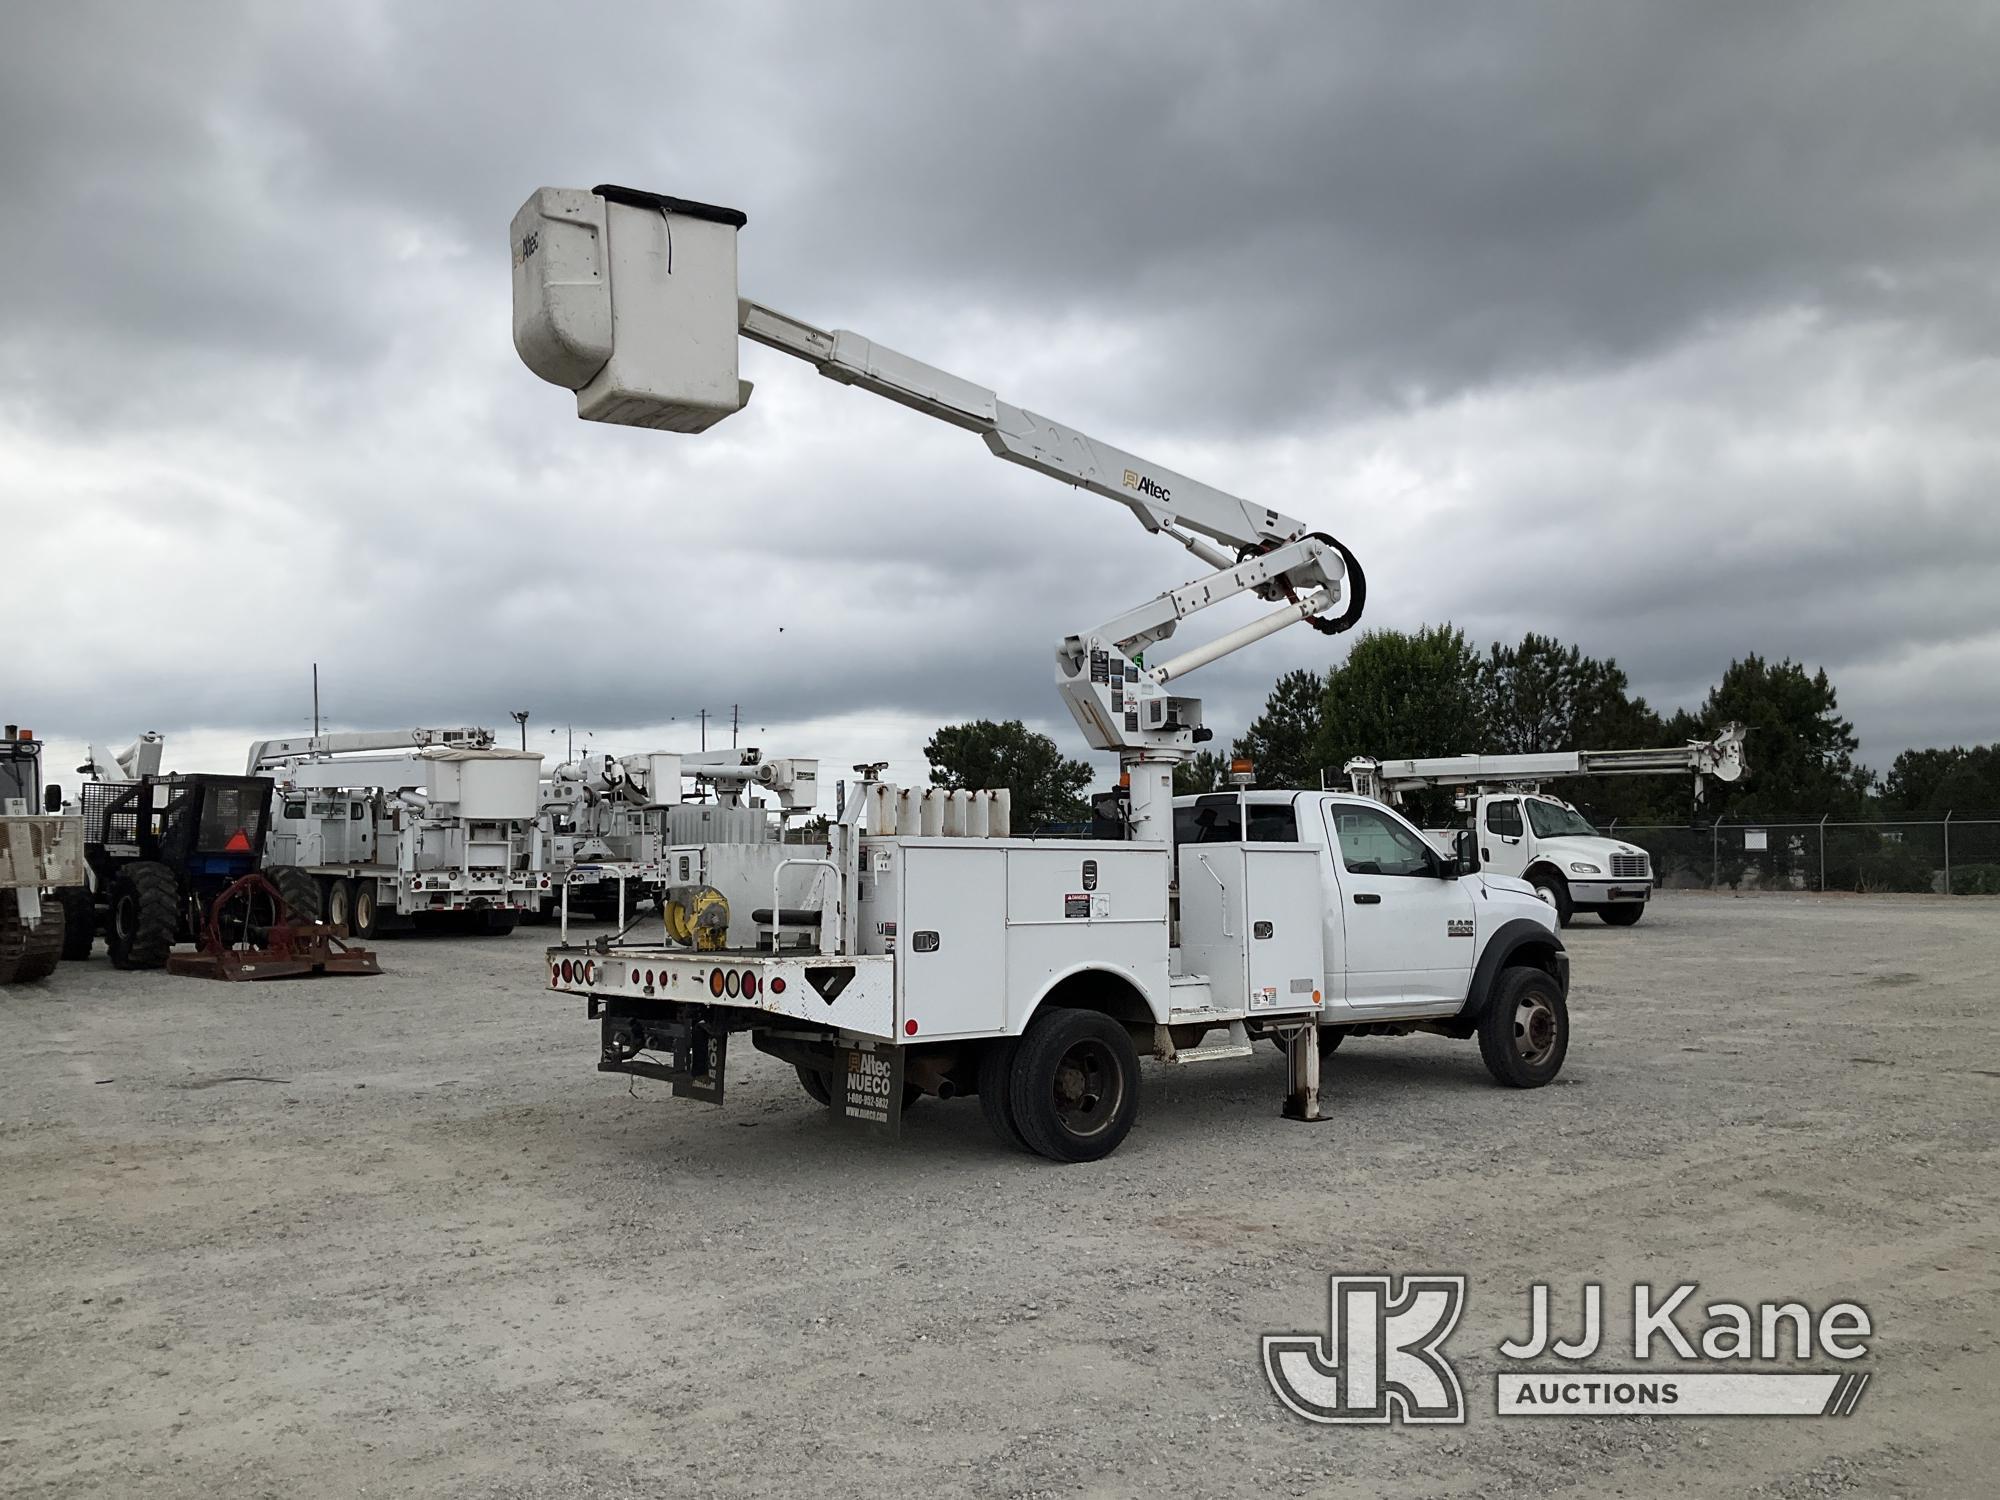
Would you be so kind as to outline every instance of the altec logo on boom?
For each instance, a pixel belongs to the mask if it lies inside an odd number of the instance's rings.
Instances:
[[[1136,471],[1128,469],[1123,474],[1124,487],[1133,489],[1163,503],[1171,502],[1171,491]]]
[[[1872,1376],[1865,1371],[1800,1371],[1793,1362],[1824,1358],[1845,1362],[1863,1358],[1873,1329],[1867,1310],[1852,1302],[1833,1303],[1817,1314],[1803,1303],[1707,1303],[1699,1327],[1686,1320],[1697,1285],[1688,1282],[1661,1294],[1644,1282],[1632,1288],[1632,1360],[1710,1361],[1708,1368],[1661,1366],[1635,1370],[1580,1369],[1603,1345],[1603,1287],[1593,1283],[1582,1288],[1580,1336],[1573,1340],[1551,1337],[1550,1289],[1543,1283],[1530,1287],[1528,1333],[1498,1346],[1505,1361],[1538,1362],[1535,1368],[1502,1370],[1495,1379],[1498,1415],[1846,1416],[1854,1411]],[[1316,1423],[1464,1423],[1467,1413],[1458,1377],[1441,1349],[1463,1312],[1467,1279],[1459,1276],[1331,1276],[1328,1335],[1268,1335],[1261,1341],[1266,1378],[1287,1408]]]

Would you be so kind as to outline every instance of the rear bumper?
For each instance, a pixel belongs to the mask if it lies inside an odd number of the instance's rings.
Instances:
[[[770,955],[649,947],[610,947],[600,952],[592,945],[567,945],[547,949],[549,989],[587,999],[591,1016],[641,1011],[663,1000],[761,1019],[776,1027],[799,1022],[862,1037],[897,1042],[894,957],[888,955],[866,956]]]

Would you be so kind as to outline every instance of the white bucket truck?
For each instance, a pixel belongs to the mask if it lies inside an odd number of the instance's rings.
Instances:
[[[1747,770],[1744,726],[1732,722],[1711,739],[1658,749],[1573,751],[1388,760],[1355,759],[1343,767],[1353,791],[1397,805],[1410,793],[1447,789],[1477,839],[1480,864],[1490,872],[1523,878],[1567,927],[1575,911],[1595,912],[1609,925],[1630,926],[1641,920],[1654,885],[1648,853],[1635,845],[1602,835],[1573,805],[1540,791],[1543,780],[1581,776],[1614,776],[1687,772],[1693,775],[1697,802],[1706,778],[1735,783]],[[1443,829],[1429,834],[1441,849],[1452,847],[1461,829]]]
[[[544,902],[544,916],[560,910],[565,927],[572,916],[613,921],[621,928],[646,901],[662,902],[668,885],[676,883],[676,853],[707,844],[777,844],[786,821],[813,812],[819,798],[816,760],[766,757],[755,747],[689,753],[651,752],[622,756],[592,755],[557,766],[542,786],[543,863],[559,894]]]
[[[540,754],[495,747],[493,733],[483,728],[328,733],[305,738],[255,742],[248,753],[248,772],[270,776],[279,784],[266,856],[271,862],[302,867],[321,884],[324,919],[360,938],[421,922],[462,926],[494,935],[509,932],[524,913],[538,909],[550,890],[538,834]]]
[[[515,347],[538,376],[575,391],[581,417],[693,433],[741,408],[751,391],[736,375],[737,334],[813,364],[822,374],[978,434],[995,455],[1116,501],[1203,561],[1204,575],[1058,645],[1055,683],[1088,742],[1120,759],[1122,838],[1087,841],[1015,839],[993,797],[902,792],[862,766],[821,846],[781,849],[758,896],[690,893],[710,916],[684,941],[554,946],[545,955],[550,988],[580,997],[599,1028],[600,1070],[666,1079],[677,1094],[720,1102],[732,1037],[793,1063],[807,1092],[844,1118],[896,1129],[908,1098],[976,1093],[1000,1136],[1057,1161],[1099,1159],[1126,1137],[1137,1111],[1140,1052],[1176,1065],[1246,1055],[1257,1037],[1283,1039],[1288,1059],[1287,1116],[1319,1119],[1319,1058],[1351,1031],[1429,1030],[1477,1041],[1494,1077],[1521,1088],[1550,1082],[1566,1055],[1568,964],[1552,913],[1523,882],[1479,875],[1470,836],[1447,858],[1395,811],[1348,792],[1240,792],[1174,800],[1171,773],[1206,738],[1198,701],[1175,692],[1181,676],[1298,621],[1335,633],[1358,620],[1366,591],[1357,563],[1337,540],[1265,505],[1230,495],[1000,400],[993,392],[844,331],[825,331],[736,296],[737,211],[611,186],[535,192],[512,223]],[[1186,617],[1246,593],[1276,608],[1178,656],[1160,650]],[[744,921],[740,900],[766,902]]]

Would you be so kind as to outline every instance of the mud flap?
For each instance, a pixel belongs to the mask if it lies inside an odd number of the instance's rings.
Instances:
[[[835,1050],[836,1065],[828,1082],[834,1114],[842,1120],[883,1130],[892,1138],[899,1137],[905,1086],[905,1049],[890,1043],[844,1043]]]

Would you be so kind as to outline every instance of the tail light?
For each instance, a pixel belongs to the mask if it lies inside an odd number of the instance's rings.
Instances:
[[[711,971],[709,978],[709,986],[712,996],[718,998],[723,996],[725,988],[725,980],[723,970],[718,967]]]
[[[587,963],[584,967],[583,976],[585,984],[594,984],[595,980],[595,972],[594,961]]]
[[[742,985],[741,977],[737,971],[727,971],[724,977],[726,994],[731,998],[735,998],[741,993]]]
[[[774,994],[784,994],[788,985],[783,977],[773,977],[769,983],[770,991]]]
[[[756,996],[758,988],[758,980],[755,971],[744,971],[741,980],[741,987],[743,998],[751,999]]]
[[[562,982],[567,983],[571,982],[573,972],[571,960],[564,959],[560,965],[560,975]]]

